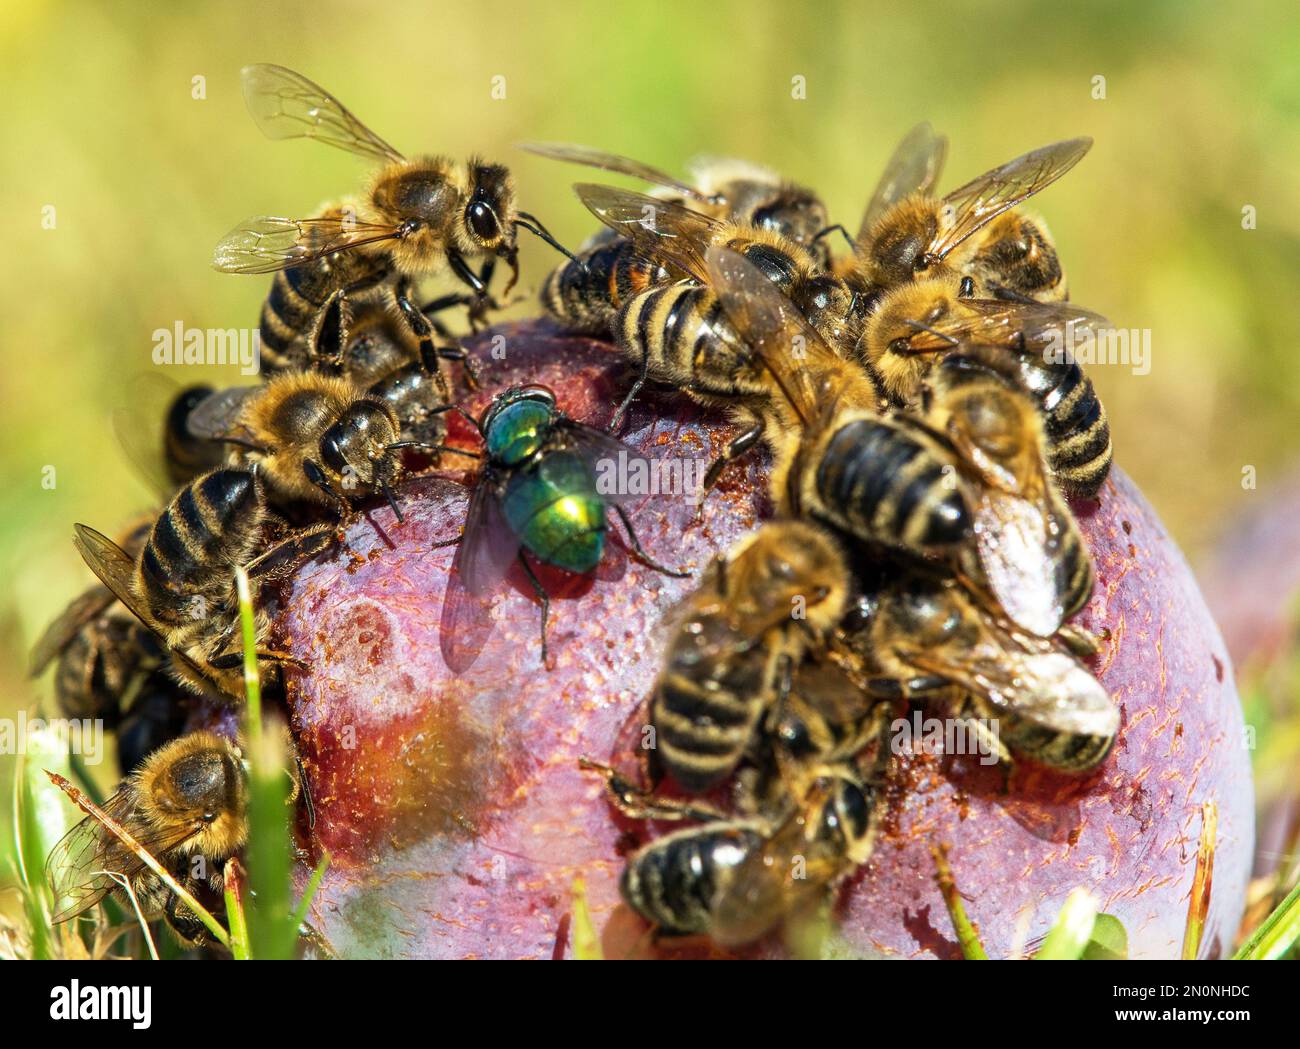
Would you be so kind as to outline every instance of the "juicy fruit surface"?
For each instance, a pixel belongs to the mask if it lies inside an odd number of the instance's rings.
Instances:
[[[318,814],[311,849],[330,848],[333,860],[310,919],[342,956],[571,957],[573,885],[581,877],[605,957],[726,954],[703,940],[653,943],[617,894],[625,855],[649,837],[675,828],[630,822],[611,812],[600,779],[578,769],[580,755],[628,766],[665,648],[662,616],[696,584],[700,570],[768,513],[763,454],[728,469],[701,516],[685,494],[651,494],[625,504],[648,554],[696,577],[678,581],[630,558],[620,532],[611,528],[602,562],[589,577],[539,570],[551,598],[551,670],[540,667],[537,606],[526,578],[514,569],[504,585],[481,656],[463,676],[450,674],[439,652],[442,600],[455,547],[432,548],[456,535],[465,518],[469,471],[415,478],[400,489],[404,524],[381,506],[348,524],[345,548],[305,567],[286,589],[277,623],[279,641],[313,668],[288,674],[290,710]],[[972,758],[904,750],[887,785],[889,807],[873,859],[845,885],[838,908],[840,948],[858,955],[956,957],[956,939],[934,880],[930,844],[944,844],[968,913],[994,958],[1033,949],[1073,887],[1087,886],[1127,928],[1132,956],[1176,956],[1181,942],[1204,801],[1219,806],[1219,837],[1203,955],[1226,954],[1240,918],[1253,841],[1252,787],[1241,717],[1225,648],[1183,558],[1133,484],[1117,469],[1096,504],[1075,506],[1099,571],[1095,595],[1075,622],[1106,635],[1094,667],[1124,713],[1118,744],[1097,772],[1079,780],[1022,762],[1010,779]],[[603,428],[630,377],[608,344],[560,336],[541,324],[506,328],[504,361],[479,349],[484,390],[466,404],[473,413],[510,383],[542,382],[557,390],[562,411]],[[705,463],[723,450],[734,429],[677,397],[653,392],[634,408],[621,438],[650,458]],[[746,949],[748,955],[780,955],[783,944],[776,936]],[[476,440],[453,420],[452,442],[471,449]]]

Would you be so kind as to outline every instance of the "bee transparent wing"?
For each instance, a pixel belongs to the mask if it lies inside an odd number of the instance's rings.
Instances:
[[[246,274],[272,273],[341,252],[350,251],[362,246],[400,237],[402,227],[360,222],[342,214],[300,219],[266,216],[247,219],[224,236],[214,250],[213,267],[223,272]]]
[[[687,197],[704,202],[711,199],[694,187],[650,165],[622,156],[579,145],[541,142],[522,142],[518,147],[533,154],[565,162],[573,163],[626,175],[676,191]]]
[[[931,352],[952,349],[952,340],[1005,347],[1036,353],[1055,345],[1072,346],[1095,335],[1110,322],[1100,315],[1069,303],[1036,303],[988,299],[961,299],[944,316],[915,331],[907,340],[907,350],[914,352]]]
[[[83,559],[107,589],[143,623],[155,630],[153,619],[136,597],[133,587],[135,564],[131,557],[109,538],[85,525],[75,524],[74,543]]]
[[[1051,498],[1003,491],[986,484],[974,500],[974,541],[981,571],[991,593],[1010,620],[1027,631],[1046,638],[1058,631],[1072,598],[1062,566],[1053,554],[1061,528],[1070,526],[1055,513]]]
[[[51,851],[46,864],[46,875],[55,897],[53,923],[60,923],[83,913],[119,886],[109,872],[131,878],[147,866],[143,859],[103,825],[96,816],[88,815],[64,835]],[[159,829],[145,834],[132,834],[157,860],[201,829],[201,824],[194,823]],[[119,824],[129,826],[135,808],[129,790],[121,789],[104,802],[103,811]]]
[[[1044,189],[1071,169],[1086,153],[1093,143],[1090,137],[1082,137],[1056,143],[1030,152],[988,172],[945,196],[946,215],[936,241],[930,246],[929,253],[939,259],[946,257],[952,250],[993,219]]]
[[[174,406],[185,388],[173,380],[156,372],[143,372],[129,378],[126,385],[124,403],[113,409],[111,419],[116,438],[128,460],[147,486],[162,498],[169,498],[174,492],[176,485],[168,470],[164,456],[165,438],[159,420],[168,420]]]
[[[404,159],[401,154],[369,129],[331,94],[302,75],[282,66],[271,64],[254,64],[241,70],[243,93],[248,108],[258,126],[268,138],[275,140],[307,138],[316,140],[357,155],[381,161],[398,162]]]
[[[947,659],[942,652],[932,650],[918,656],[916,660],[920,668],[948,679],[988,700],[994,707],[1053,731],[1105,737],[1118,733],[1121,713],[1106,691],[1089,670],[1075,658],[1061,651],[1027,652],[1006,643],[976,658],[954,653]]]
[[[60,654],[85,625],[95,620],[114,603],[115,597],[108,589],[96,586],[88,590],[73,600],[61,615],[47,627],[30,654],[29,675],[33,677],[40,675],[53,659]]]
[[[830,725],[843,726],[860,722],[878,710],[881,703],[864,689],[856,686],[848,673],[832,659],[820,659],[802,662],[794,673],[791,694],[822,716]]]
[[[198,404],[189,414],[186,421],[186,427],[191,434],[197,437],[219,441],[226,437],[248,432],[238,422],[245,405],[264,389],[260,386],[239,386],[214,392]]]
[[[936,133],[928,121],[914,127],[902,140],[890,159],[863,216],[857,239],[861,243],[865,241],[876,222],[894,204],[913,193],[929,194],[939,179],[947,152],[947,137]]]
[[[761,849],[755,850],[734,869],[724,888],[715,899],[710,934],[722,946],[739,946],[755,941],[789,918],[808,913],[810,907],[822,899],[828,886],[844,869],[844,863],[826,843],[811,840],[807,830],[808,820],[820,817],[820,792],[814,791],[811,802],[796,810],[777,828]]]
[[[635,192],[597,184],[577,184],[574,188],[580,199],[601,221],[618,234],[629,239],[643,255],[676,267],[682,274],[698,281],[705,281],[707,271],[704,254],[721,224],[707,216],[680,205]]]
[[[732,250],[714,246],[706,252],[710,282],[727,316],[741,337],[762,362],[795,412],[806,424],[827,407],[825,393],[815,377],[823,368],[839,366],[840,360],[789,299],[750,262]]]
[[[493,628],[491,611],[494,594],[519,553],[520,543],[505,518],[493,485],[480,478],[470,497],[464,530],[447,581],[440,622],[439,641],[445,664],[455,673],[463,673],[475,662]]]
[[[1017,716],[1029,719],[1046,728],[1059,732],[1100,737],[1114,736],[1120,728],[1120,710],[1095,677],[1077,660],[1061,651],[1030,655],[1020,661],[1016,673],[1021,688],[1013,703]]]
[[[114,542],[85,524],[75,524],[74,544],[86,563],[118,600],[144,625],[165,643],[166,639],[150,612],[136,596],[133,589],[135,565],[133,559]],[[168,645],[168,651],[173,659],[184,664],[196,675],[211,682],[211,675],[184,653]]]

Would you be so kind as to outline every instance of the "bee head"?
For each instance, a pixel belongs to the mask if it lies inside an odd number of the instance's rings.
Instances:
[[[869,236],[870,252],[874,267],[874,277],[878,282],[887,286],[895,286],[912,280],[925,271],[933,261],[928,255],[929,246],[937,239],[939,224],[935,210],[922,199],[914,198],[902,202],[882,216]]]
[[[809,190],[793,185],[783,185],[776,194],[754,208],[750,221],[755,227],[772,230],[801,244],[811,244],[819,231],[826,227],[827,217],[825,205]]]
[[[182,850],[224,854],[241,847],[244,833],[242,827],[246,802],[245,779],[238,750],[224,738],[208,732],[197,732],[180,737],[151,754],[132,778],[143,788],[138,796],[142,816],[150,825],[192,824],[198,828],[181,846]]]
[[[388,447],[398,441],[399,427],[391,409],[377,401],[362,398],[352,403],[326,432],[320,441],[320,453],[325,466],[339,481],[344,490],[355,493],[358,486],[367,492],[377,490],[395,479],[399,457]]]
[[[471,161],[469,191],[463,214],[465,232],[476,253],[494,253],[504,258],[511,258],[515,251],[515,214],[513,181],[506,167]]]

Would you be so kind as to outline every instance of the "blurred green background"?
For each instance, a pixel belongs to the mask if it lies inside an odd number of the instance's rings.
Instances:
[[[24,680],[25,652],[41,628],[89,579],[69,541],[74,520],[112,532],[151,500],[118,448],[107,420],[132,375],[147,369],[155,328],[254,327],[267,280],[218,274],[208,265],[214,242],[239,219],[252,214],[310,214],[321,201],[358,187],[364,163],[310,142],[270,143],[250,121],[239,92],[238,69],[253,60],[286,64],[321,82],[399,149],[499,156],[516,169],[522,206],[537,213],[566,244],[581,241],[593,224],[567,187],[590,173],[521,154],[510,143],[525,139],[571,140],[625,153],[679,172],[695,153],[731,154],[763,162],[822,190],[836,220],[853,227],[893,144],[916,120],[929,119],[952,139],[944,188],[1048,141],[1089,133],[1097,144],[1080,166],[1034,202],[1053,227],[1075,298],[1124,327],[1152,329],[1151,374],[1111,366],[1091,370],[1112,418],[1118,461],[1137,479],[1195,562],[1229,523],[1278,484],[1294,454],[1300,371],[1294,336],[1300,328],[1300,40],[1294,4],[1098,3],[1085,10],[1027,3],[926,5],[715,3],[311,3],[62,4],[9,0],[0,9],[0,189],[7,218],[0,267],[4,401],[0,509],[0,713],[30,705],[49,687]],[[535,287],[556,258],[538,242],[524,239],[524,282]],[[1258,469],[1258,490],[1242,490],[1243,466]],[[1244,206],[1256,208],[1258,229],[1242,229]],[[241,381],[234,371],[180,378]],[[791,97],[794,77],[805,78],[806,98]],[[41,486],[45,467],[57,470],[54,489]],[[494,77],[504,77],[505,98],[493,98]]]

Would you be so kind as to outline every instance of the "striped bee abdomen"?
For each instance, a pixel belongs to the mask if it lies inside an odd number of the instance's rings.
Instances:
[[[654,840],[631,856],[621,878],[620,890],[625,902],[641,916],[667,934],[686,935],[707,933],[711,925],[713,905],[729,882],[736,867],[763,846],[764,838],[756,828],[741,823],[726,823],[687,828]]]
[[[651,719],[655,729],[656,760],[684,790],[693,793],[704,792],[725,778],[735,768],[750,743],[771,692],[768,650],[757,640],[739,638],[719,615],[701,615],[676,634],[651,702]]]
[[[232,567],[249,560],[261,530],[264,502],[259,481],[251,471],[224,467],[204,474],[182,490],[155,522],[142,553],[141,576],[150,609],[160,622],[172,624],[193,613],[189,603],[196,597],[219,601],[233,589]]]
[[[611,331],[618,310],[632,296],[667,279],[666,270],[636,252],[630,241],[615,238],[578,254],[579,262],[567,261],[552,271],[543,283],[540,295],[542,305],[549,314],[571,331],[589,334],[606,334]]]
[[[1039,355],[1021,355],[1018,371],[1021,384],[1041,408],[1047,440],[1048,465],[1059,485],[1071,497],[1094,498],[1108,474],[1112,459],[1112,443],[1106,413],[1093,385],[1076,361],[1049,363]]]
[[[815,474],[815,491],[824,514],[862,539],[926,553],[947,548],[963,541],[969,534],[972,520],[953,475],[929,444],[885,421],[863,418],[847,423],[832,435],[825,447]]]

